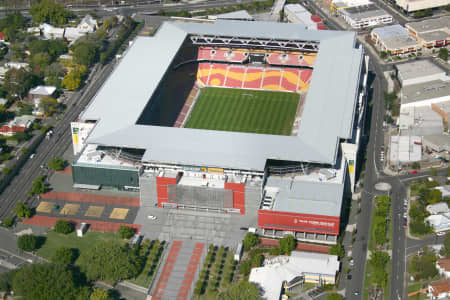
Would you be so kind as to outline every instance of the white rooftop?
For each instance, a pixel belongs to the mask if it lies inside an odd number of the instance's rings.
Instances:
[[[283,281],[290,281],[296,277],[308,274],[327,275],[335,278],[340,266],[337,255],[333,255],[305,252],[293,251],[291,256],[279,256],[265,263],[263,267],[255,268],[252,269],[250,274],[249,281],[258,284],[263,290],[263,297],[268,300],[278,300],[280,296]]]
[[[395,66],[398,71],[400,77],[404,80],[413,79],[426,76],[440,74],[445,73],[445,71],[439,67],[430,60],[426,59],[417,60],[412,62],[397,64]]]
[[[37,86],[29,91],[30,94],[35,95],[46,96],[50,96],[56,91],[56,87],[52,86]]]
[[[390,146],[390,161],[395,164],[402,163],[409,163],[421,160],[422,155],[421,138],[418,136],[392,136]]]
[[[446,202],[440,202],[435,204],[430,204],[426,206],[426,210],[431,214],[433,215],[441,213],[446,213],[450,211]]]
[[[429,216],[425,218],[425,222],[426,220],[433,228],[436,231],[446,230],[450,228],[450,213],[444,213],[442,214],[438,214]]]

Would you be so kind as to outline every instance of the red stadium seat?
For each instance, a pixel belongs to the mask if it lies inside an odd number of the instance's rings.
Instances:
[[[245,73],[244,83],[243,87],[246,88],[256,89],[260,89],[261,87],[263,73],[263,69],[258,68],[254,68],[248,67]]]

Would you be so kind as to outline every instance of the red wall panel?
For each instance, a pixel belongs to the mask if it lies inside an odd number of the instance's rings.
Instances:
[[[176,184],[176,178],[158,177],[156,179],[157,189],[157,193],[158,207],[163,207],[162,203],[167,203],[168,201],[168,196],[167,185],[170,184]]]
[[[258,227],[266,229],[275,229],[279,230],[292,231],[316,233],[335,235],[339,234],[340,217],[305,214],[263,210],[258,210]]]
[[[240,213],[241,215],[245,214],[245,184],[235,183],[231,183],[225,182],[224,188],[228,190],[232,190],[233,192],[233,208],[238,209],[240,209]]]

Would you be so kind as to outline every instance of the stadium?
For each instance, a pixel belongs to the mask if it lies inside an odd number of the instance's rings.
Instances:
[[[96,189],[100,187],[139,191],[142,207],[190,209],[245,215],[248,211],[257,212],[259,228],[264,235],[279,236],[288,233],[301,240],[335,243],[339,234],[344,196],[353,190],[360,138],[363,124],[368,61],[353,32],[307,30],[297,24],[230,21],[217,20],[209,22],[164,22],[154,37],[137,37],[107,80],[77,120],[71,124],[75,160],[72,166],[74,187]]]

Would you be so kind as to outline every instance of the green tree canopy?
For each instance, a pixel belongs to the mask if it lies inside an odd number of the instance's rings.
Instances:
[[[73,48],[73,55],[75,63],[86,66],[87,67],[91,66],[95,61],[97,59],[98,53],[98,49],[96,45],[92,43],[88,42],[81,42],[76,44]]]
[[[82,252],[77,262],[86,275],[89,280],[105,280],[111,282],[130,278],[137,275],[142,263],[141,258],[127,245],[121,245],[120,243],[113,241],[106,241],[97,244],[85,252]]]
[[[41,0],[32,6],[29,11],[31,15],[34,22],[38,24],[47,23],[57,26],[63,25],[67,23],[69,18],[74,17],[71,11],[67,10],[61,5],[53,1],[49,0]]]
[[[258,243],[259,239],[257,235],[253,233],[249,232],[245,235],[243,242],[243,246],[245,251],[247,251],[249,250]]]
[[[10,95],[19,97],[21,99],[27,95],[29,89],[41,83],[41,81],[38,77],[22,68],[18,69],[12,68],[6,72],[5,76],[4,85],[7,90],[8,90]]]
[[[51,159],[49,163],[48,162],[48,167],[56,171],[60,171],[64,169],[66,165],[66,161],[60,158],[61,157],[58,157]]]
[[[260,292],[257,286],[254,284],[245,280],[241,280],[238,284],[230,285],[221,293],[219,295],[219,300],[255,300],[262,299],[260,296]]]
[[[450,233],[448,232],[445,237],[443,244],[444,246],[442,250],[443,253],[442,254],[443,256],[450,257]]]
[[[62,82],[62,86],[63,86],[69,90],[75,90],[79,88],[82,80],[86,73],[86,66],[82,65],[75,65],[71,71],[63,78]]]
[[[111,295],[109,291],[99,288],[94,288],[93,292],[90,297],[91,300],[113,300],[116,299],[112,296]]]
[[[135,231],[134,229],[130,227],[125,225],[121,225],[118,230],[118,235],[123,239],[128,239],[132,237],[134,235]]]
[[[62,219],[57,221],[54,227],[54,230],[59,233],[66,234],[68,234],[74,231],[74,224],[67,220],[62,220]]]
[[[373,272],[372,283],[378,286],[379,287],[383,287],[385,286],[387,281],[386,266],[389,261],[389,255],[385,252],[377,250],[378,251],[373,251],[369,260],[369,264],[373,267]]]
[[[82,292],[84,282],[80,281],[80,276],[70,269],[63,265],[45,264],[38,264],[34,263],[26,266],[22,268],[15,274],[13,282],[13,289],[16,295],[22,296],[26,300],[37,300],[60,299],[71,300],[80,299],[77,295],[86,294]]]
[[[45,115],[48,116],[50,116],[57,112],[60,107],[60,104],[55,98],[46,96],[47,97],[43,97],[39,103],[39,107],[43,110]]]
[[[36,249],[38,245],[38,240],[36,236],[30,234],[26,234],[26,235],[19,236],[17,240],[17,244],[18,248],[24,251],[32,251]]]
[[[8,13],[4,18],[0,19],[0,31],[4,32],[6,40],[11,41],[15,41],[23,36],[21,33],[25,26],[26,19],[25,18],[20,12],[15,12],[13,13]]]
[[[426,247],[425,247],[423,251],[422,255],[418,256],[418,255],[414,256],[411,260],[409,267],[410,274],[411,274],[418,280],[424,280],[432,278],[437,275],[438,275],[438,271],[435,265],[437,258],[435,254]]]
[[[340,242],[339,242],[336,244],[331,246],[329,250],[329,254],[332,255],[336,255],[340,258],[342,258],[344,256],[345,252],[344,253],[344,248]]]
[[[77,257],[76,254],[75,249],[73,249],[66,247],[62,246],[56,250],[51,260],[55,263],[58,264],[68,265],[73,263]]]
[[[292,235],[288,235],[279,240],[279,247],[282,254],[285,254],[290,255],[291,251],[295,249],[296,245],[296,242],[293,236]]]
[[[30,196],[42,194],[48,191],[48,187],[44,182],[44,181],[46,177],[45,175],[41,175],[34,180],[32,187],[29,193]]]
[[[30,208],[27,204],[18,202],[16,205],[15,212],[18,217],[24,218],[28,218],[31,216],[32,212]]]

